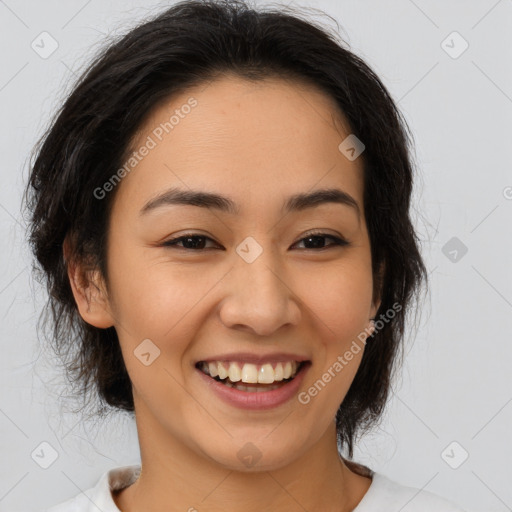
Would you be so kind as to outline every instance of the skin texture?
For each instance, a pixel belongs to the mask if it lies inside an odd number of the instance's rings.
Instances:
[[[156,127],[193,96],[198,103],[119,183],[112,211],[108,244],[108,288],[95,271],[87,274],[89,281],[80,281],[83,271],[79,265],[68,269],[74,294],[82,319],[98,327],[115,326],[133,389],[143,471],[138,481],[114,496],[121,511],[185,511],[191,509],[230,512],[268,509],[283,511],[352,511],[370,487],[371,480],[351,472],[337,454],[334,417],[359,367],[363,349],[305,406],[295,399],[268,411],[246,411],[224,403],[209,390],[193,365],[213,355],[245,351],[256,353],[284,351],[303,355],[313,362],[299,391],[307,390],[346,351],[376,313],[379,303],[372,295],[371,254],[363,207],[363,172],[361,158],[350,162],[337,148],[350,131],[329,97],[312,87],[276,78],[254,83],[229,74],[206,85],[190,89],[159,106],[145,121],[132,147],[139,148]],[[170,187],[208,191],[231,197],[241,208],[238,215],[186,205],[167,205],[140,216],[144,203]],[[332,203],[285,215],[279,209],[288,195],[332,187],[348,192],[358,203],[361,217],[349,206]],[[161,246],[163,241],[191,232],[211,238],[201,250]],[[313,229],[349,240],[350,246],[338,246],[329,238],[322,239],[328,248],[318,249],[302,239]],[[254,238],[264,251],[253,263],[247,263],[235,250],[248,235]],[[159,356],[147,367],[132,352],[148,337],[161,351]],[[262,454],[258,463],[248,469],[236,454],[250,440]]]

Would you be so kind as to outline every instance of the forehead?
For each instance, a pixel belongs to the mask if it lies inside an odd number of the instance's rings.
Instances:
[[[122,181],[123,196],[131,205],[142,207],[144,202],[158,192],[173,186],[217,192],[233,197],[243,210],[245,204],[277,201],[281,207],[283,197],[318,188],[339,187],[354,197],[362,208],[363,184],[362,158],[350,162],[337,147],[350,133],[349,125],[332,98],[311,85],[278,78],[251,81],[230,75],[192,87],[162,103],[152,111],[139,130],[131,145],[131,149],[137,152],[145,146],[151,147],[139,161],[132,160],[132,169]]]

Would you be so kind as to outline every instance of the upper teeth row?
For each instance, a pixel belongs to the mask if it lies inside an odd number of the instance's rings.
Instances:
[[[229,378],[232,382],[257,383],[263,383],[268,384],[295,376],[299,363],[295,361],[289,361],[285,363],[280,362],[273,368],[272,364],[268,363],[261,365],[257,365],[249,363],[244,363],[215,361],[213,362],[203,362],[201,367],[202,371],[213,377],[217,376],[221,379]]]

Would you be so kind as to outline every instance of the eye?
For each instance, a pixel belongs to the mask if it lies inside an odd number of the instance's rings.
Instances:
[[[335,246],[346,246],[351,243],[342,238],[320,232],[312,232],[314,233],[309,233],[306,237],[302,238],[298,243],[305,241],[309,242],[314,246],[310,248],[320,250]],[[322,239],[330,239],[335,242],[326,246],[322,243]]]
[[[208,240],[213,241],[212,239],[204,235],[191,234],[188,233],[179,237],[165,241],[162,246],[168,247],[168,246],[181,248],[187,250],[199,251],[204,249],[205,242]],[[177,245],[183,242],[183,246]]]
[[[186,234],[176,238],[170,239],[162,243],[162,246],[167,247],[175,247],[186,250],[199,252],[205,249],[205,244],[210,241],[219,246],[211,238],[204,235],[199,235],[191,233]],[[321,250],[336,246],[346,246],[351,243],[347,241],[348,240],[321,232],[314,232],[309,234],[294,244],[295,245],[304,242],[312,245],[314,247],[306,247],[305,249]],[[326,246],[322,241],[322,239],[330,239],[334,242]]]

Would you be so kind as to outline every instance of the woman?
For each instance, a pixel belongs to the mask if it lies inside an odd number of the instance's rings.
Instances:
[[[368,66],[322,29],[286,10],[255,10],[240,2],[182,2],[131,31],[100,54],[70,95],[37,150],[27,191],[32,218],[31,244],[47,279],[56,343],[72,378],[81,382],[85,396],[93,389],[107,405],[135,413],[142,465],[114,468],[103,475],[95,487],[50,510],[54,512],[96,510],[133,512],[142,510],[277,511],[460,511],[458,507],[426,491],[407,488],[352,460],[355,438],[377,422],[384,409],[402,345],[405,315],[426,274],[409,214],[412,174],[406,125],[385,88]]]

